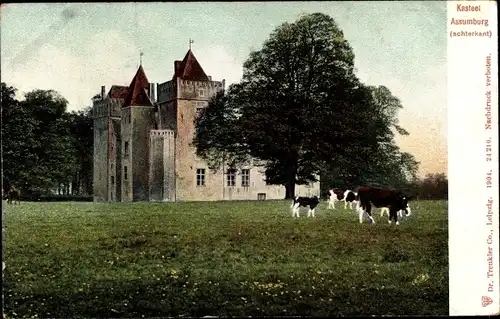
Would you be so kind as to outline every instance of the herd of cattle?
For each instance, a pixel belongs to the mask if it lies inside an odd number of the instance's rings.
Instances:
[[[402,218],[404,213],[407,218],[412,213],[408,203],[411,197],[405,195],[401,192],[397,191],[367,186],[363,186],[358,189],[357,193],[353,191],[349,190],[335,188],[329,190],[328,199],[328,209],[335,209],[335,203],[344,201],[344,209],[351,208],[356,204],[356,210],[359,214],[359,220],[361,224],[365,215],[373,224],[375,222],[372,216],[372,207],[382,208],[381,217],[386,211],[389,216],[388,223],[394,222],[399,225],[398,217]],[[309,207],[307,217],[314,217],[316,208],[320,202],[319,196],[307,197],[296,196],[293,200],[291,207],[293,217],[299,217],[300,207]]]

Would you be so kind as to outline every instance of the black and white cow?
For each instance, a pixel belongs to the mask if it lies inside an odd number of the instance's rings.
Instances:
[[[308,197],[302,197],[296,196],[293,200],[291,207],[292,211],[292,216],[295,217],[295,216],[300,217],[299,213],[300,211],[300,207],[305,207],[309,206],[308,215],[306,216],[311,217],[315,217],[315,209],[318,205],[320,201],[319,197],[318,196]]]
[[[329,191],[329,195],[330,195],[328,203],[328,209],[335,209],[335,203],[337,202],[344,201],[344,209],[347,209],[348,204],[350,208],[353,209],[353,206],[356,202],[357,194],[349,189],[345,190],[343,189],[335,188],[330,190]]]
[[[412,213],[408,205],[408,201],[412,198],[404,195],[401,192],[367,186],[359,187],[358,194],[358,210],[360,223],[362,223],[364,214],[367,214],[372,223],[375,223],[371,213],[372,205],[378,208],[385,207],[389,209],[389,224],[392,218],[395,222],[399,226],[398,215],[398,211],[402,211],[407,217]]]
[[[357,197],[357,193],[353,191],[349,190],[346,190],[344,194],[344,203],[345,201],[344,209],[347,209],[348,204],[351,210],[352,208],[353,210],[353,205],[356,204],[357,200],[356,199]]]
[[[329,195],[328,205],[328,209],[335,209],[335,203],[342,200],[344,195],[344,190],[336,188],[332,189],[331,189],[328,191]]]

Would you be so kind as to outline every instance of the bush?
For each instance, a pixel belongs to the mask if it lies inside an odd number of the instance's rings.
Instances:
[[[21,196],[21,200],[24,201],[49,202],[92,202],[93,200],[93,196],[91,195],[38,195],[36,196]]]

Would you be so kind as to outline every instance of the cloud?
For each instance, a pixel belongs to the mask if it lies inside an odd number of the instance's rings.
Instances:
[[[212,79],[218,81],[225,79],[227,85],[238,82],[242,79],[243,71],[242,66],[244,61],[240,61],[231,55],[221,46],[214,46],[206,48],[200,48],[200,52],[204,53],[197,58],[207,75],[212,76]]]
[[[49,42],[56,37],[56,35],[68,25],[71,20],[77,16],[77,12],[75,8],[68,7],[61,12],[60,19],[50,25],[46,32],[44,32],[27,44],[9,61],[8,66],[14,68],[27,61],[31,56],[35,55],[37,51],[45,44]]]
[[[87,39],[87,43],[82,43],[82,51],[77,55],[65,48],[46,43],[41,45],[37,52],[29,57],[28,60],[14,68],[5,68],[2,73],[3,80],[16,88],[22,93],[35,89],[51,89],[57,91],[69,101],[68,110],[74,110],[90,105],[90,98],[100,91],[100,86],[105,85],[108,91],[112,84],[123,85],[128,85],[136,72],[136,65],[133,60],[138,58],[136,46],[115,30],[109,30],[98,33]]]
[[[73,8],[65,8],[62,12],[61,14],[63,19],[63,21],[67,22],[76,16],[77,14],[76,10]]]

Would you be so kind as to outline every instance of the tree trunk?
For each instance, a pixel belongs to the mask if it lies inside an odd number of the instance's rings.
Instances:
[[[287,173],[285,187],[285,199],[293,199],[295,196],[295,189],[296,181],[297,167],[296,162],[288,166]]]
[[[295,182],[294,180],[292,181],[288,181],[285,186],[285,199],[293,199],[295,196]]]

